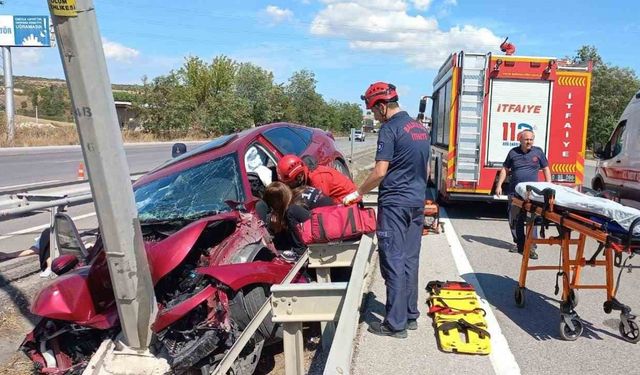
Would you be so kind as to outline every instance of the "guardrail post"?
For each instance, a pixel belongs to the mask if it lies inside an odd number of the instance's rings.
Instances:
[[[304,374],[304,351],[303,347],[302,322],[292,322],[290,323],[283,323],[283,344],[285,356],[285,375],[300,375]]]
[[[321,342],[323,351],[327,351],[330,349],[333,338],[335,334],[335,322],[331,321],[329,322],[321,322]],[[330,268],[316,268],[317,280],[318,283],[331,283]]]
[[[50,208],[50,224],[49,229],[50,227],[49,237],[50,235],[49,241],[50,253],[49,255],[51,260],[55,259],[60,255],[57,240],[57,231],[54,224],[56,214],[62,209],[63,211],[64,206],[54,206]]]

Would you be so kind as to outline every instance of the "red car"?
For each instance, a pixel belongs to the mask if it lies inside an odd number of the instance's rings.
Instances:
[[[133,188],[159,312],[151,328],[155,335],[151,350],[168,358],[174,372],[185,373],[212,368],[268,297],[270,285],[280,282],[292,266],[278,257],[265,225],[255,213],[256,196],[270,180],[275,180],[275,164],[284,154],[313,155],[320,164],[331,165],[349,175],[343,155],[336,150],[332,135],[324,131],[287,123],[277,123],[250,129],[237,134],[223,136],[170,160],[137,181]],[[113,337],[121,330],[104,251],[100,237],[92,248],[77,250],[81,243],[73,224],[56,222],[61,257],[53,261],[52,270],[61,276],[44,287],[34,299],[31,311],[42,318],[20,347],[41,373],[77,373],[84,368],[102,340]],[[278,339],[278,328],[267,318],[235,365],[234,373],[249,374],[254,370],[264,344]]]

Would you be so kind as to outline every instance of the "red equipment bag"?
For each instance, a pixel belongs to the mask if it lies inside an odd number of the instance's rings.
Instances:
[[[374,208],[364,208],[357,205],[345,206],[342,205],[321,207],[311,210],[311,218],[300,224],[299,230],[302,240],[305,244],[318,243],[324,243],[344,240],[356,238],[366,233],[373,233],[376,229],[376,218]]]

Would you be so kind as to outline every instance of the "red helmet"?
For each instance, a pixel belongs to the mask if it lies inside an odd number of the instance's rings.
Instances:
[[[279,161],[277,165],[277,171],[278,179],[283,182],[288,184],[296,180],[300,174],[304,174],[305,179],[308,174],[308,168],[301,159],[297,155],[289,154],[282,157]]]
[[[361,99],[365,101],[366,107],[368,109],[370,109],[377,104],[376,103],[380,101],[389,102],[394,102],[398,100],[398,96],[394,85],[383,82],[377,82],[370,85],[365,94],[361,96]]]

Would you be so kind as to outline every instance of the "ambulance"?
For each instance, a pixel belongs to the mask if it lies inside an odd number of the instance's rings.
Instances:
[[[595,176],[592,181],[592,187],[596,190],[613,190],[622,198],[640,200],[640,91],[638,91],[630,101],[620,118],[607,143],[602,147],[597,147],[595,155],[598,159]]]
[[[422,98],[419,113],[424,113],[429,98],[432,102],[431,133],[432,151],[430,181],[437,190],[439,202],[446,203],[452,201],[486,201],[507,200],[506,196],[494,195],[500,170],[510,149],[519,145],[518,134],[524,130],[532,130],[535,134],[535,146],[541,147],[549,160],[553,182],[573,186],[583,185],[585,149],[592,67],[591,63],[575,64],[552,57],[532,57],[461,51],[450,55],[442,65],[434,79],[432,94]]]

